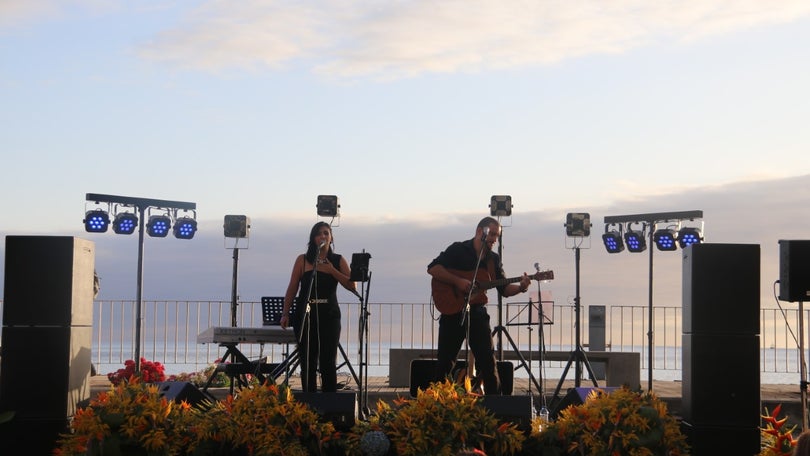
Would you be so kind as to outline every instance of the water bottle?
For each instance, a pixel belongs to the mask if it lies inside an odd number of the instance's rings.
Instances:
[[[544,404],[539,411],[540,423],[540,429],[538,430],[542,431],[544,427],[550,420],[549,411]]]

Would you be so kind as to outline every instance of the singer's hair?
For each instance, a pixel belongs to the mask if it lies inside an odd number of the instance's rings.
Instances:
[[[490,226],[492,224],[496,224],[497,226],[501,226],[498,220],[490,216],[489,216],[482,218],[479,222],[476,228],[481,228]]]
[[[319,247],[315,240],[316,235],[320,232],[323,227],[328,228],[330,233],[332,236],[332,242],[334,242],[334,235],[331,226],[327,223],[322,221],[315,224],[310,231],[307,249],[305,256],[307,261],[314,264],[318,254]],[[332,247],[331,244],[327,246],[327,258],[332,252]]]

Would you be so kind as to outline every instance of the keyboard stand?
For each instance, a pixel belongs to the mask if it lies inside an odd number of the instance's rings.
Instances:
[[[237,347],[238,343],[220,343],[220,346],[226,347],[226,351],[221,360],[211,374],[202,390],[205,393],[218,373],[224,373],[229,377],[230,381],[229,393],[233,396],[235,383],[238,383],[240,389],[249,386],[247,375],[250,374],[255,375],[262,385],[266,379],[262,367],[265,359],[261,359],[256,361],[250,361]],[[230,362],[226,361],[230,358]]]

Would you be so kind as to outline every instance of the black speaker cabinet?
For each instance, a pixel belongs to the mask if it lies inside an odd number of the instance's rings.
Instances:
[[[190,382],[172,381],[165,381],[158,383],[158,391],[160,395],[178,403],[184,401],[197,408],[205,408],[207,402],[215,400],[209,397]]]
[[[694,426],[709,425],[733,427],[757,427],[760,423],[760,336],[752,335],[729,336],[723,335],[683,334],[683,343],[682,418]]]
[[[3,326],[93,326],[93,311],[95,251],[94,243],[79,238],[58,236],[7,236],[5,255]]]
[[[522,431],[527,432],[531,430],[532,408],[532,396],[519,396],[487,395],[481,397],[480,404],[485,407],[502,422],[510,422],[514,424]]]
[[[354,392],[336,392],[332,393],[316,392],[295,392],[294,396],[297,401],[307,404],[320,416],[323,421],[328,421],[332,422],[336,429],[345,431],[351,429],[354,425],[358,418],[358,407],[357,394]]]
[[[0,372],[0,410],[15,410],[17,418],[29,420],[64,419],[74,414],[78,404],[90,397],[90,384],[92,337],[92,327],[4,327],[2,333],[2,354]]]
[[[21,418],[15,415],[11,421],[0,424],[0,440],[6,448],[2,454],[51,455],[58,444],[59,434],[64,434],[70,432],[68,418],[54,419],[31,419]],[[17,452],[11,449],[12,446],[18,448]]]
[[[760,284],[760,246],[756,244],[695,244],[683,249],[682,301],[683,333],[724,334],[739,334],[748,335],[759,334]]]
[[[686,438],[692,455],[708,455],[715,454],[738,455],[756,455],[761,454],[761,433],[759,428],[753,427],[711,426],[692,426],[689,422],[681,421],[681,431]]]
[[[435,380],[436,359],[415,359],[411,361],[410,374],[410,393],[411,397],[416,397],[419,389],[425,390]],[[502,395],[512,395],[514,386],[514,366],[512,362],[508,361],[497,361],[498,374],[501,382]],[[466,361],[461,360],[456,363],[456,369],[466,368]]]
[[[584,404],[590,394],[609,394],[619,387],[603,387],[599,388],[595,387],[576,387],[574,388],[569,388],[565,396],[557,403],[551,407],[550,416],[552,419],[556,419],[561,411],[571,406],[576,406]]]
[[[810,300],[810,240],[779,240],[780,261],[779,282],[779,299],[784,301],[795,302],[799,301],[804,302]]]

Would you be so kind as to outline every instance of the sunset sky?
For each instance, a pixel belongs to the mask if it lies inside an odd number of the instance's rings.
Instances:
[[[316,214],[317,194],[338,195],[342,214],[335,222],[336,250],[348,256],[364,249],[372,255],[372,302],[429,301],[427,263],[452,241],[471,237],[478,219],[488,214],[491,195],[511,195],[514,215],[505,219],[503,254],[508,276],[533,271],[534,262],[556,273],[549,287],[558,301],[571,302],[574,284],[574,247],[563,226],[567,212],[590,212],[593,228],[581,246],[583,304],[646,304],[648,254],[607,254],[601,244],[604,216],[703,209],[707,242],[761,244],[763,306],[774,305],[772,287],[778,276],[778,239],[810,239],[810,102],[810,3],[803,1],[537,1],[227,1],[6,0],[0,3],[0,211],[0,234],[70,235],[93,240],[104,299],[134,299],[137,237],[86,233],[82,226],[87,192],[196,203],[200,231],[192,241],[146,239],[144,297],[152,299],[230,299],[232,252],[221,232],[224,214],[246,214],[252,221],[250,242],[241,253],[240,294],[244,300],[283,293],[295,255],[303,251]],[[656,304],[680,305],[680,251],[655,253]]]

